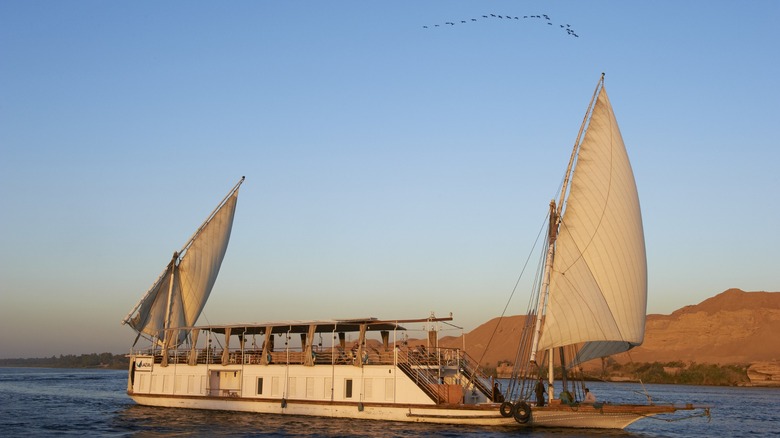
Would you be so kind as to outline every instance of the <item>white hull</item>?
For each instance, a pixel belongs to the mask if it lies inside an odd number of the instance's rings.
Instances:
[[[287,400],[284,408],[279,400],[249,400],[237,398],[209,397],[130,395],[140,405],[150,406],[248,412],[264,414],[291,415],[323,417],[440,424],[471,425],[499,427],[548,427],[622,429],[641,418],[656,415],[652,413],[641,414],[629,413],[603,413],[591,408],[552,410],[545,408],[533,409],[531,420],[524,424],[518,423],[511,417],[502,417],[498,412],[498,405],[486,405],[476,409],[463,407],[442,408],[413,405],[401,405],[363,404],[362,411],[358,404],[310,402],[303,400]]]
[[[671,407],[604,405],[597,409],[590,405],[532,407],[531,418],[525,423],[519,423],[512,417],[503,417],[499,411],[500,404],[489,401],[460,375],[454,374],[447,379],[460,385],[442,385],[452,393],[454,389],[457,394],[452,400],[436,402],[412,379],[397,366],[390,364],[356,366],[352,365],[304,365],[212,364],[172,364],[164,367],[153,362],[153,357],[133,357],[128,384],[128,395],[138,404],[150,406],[248,412],[264,414],[289,415],[427,423],[517,427],[564,427],[621,429],[641,418],[675,410]],[[344,391],[348,380],[350,391]]]

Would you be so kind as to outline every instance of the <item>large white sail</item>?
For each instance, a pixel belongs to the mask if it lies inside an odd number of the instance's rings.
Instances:
[[[647,274],[644,238],[640,207],[634,177],[626,151],[606,90],[601,86],[585,135],[578,152],[568,196],[565,202],[556,243],[545,315],[538,351],[565,345],[585,343],[575,361],[579,362],[628,350],[643,342],[646,310]]]
[[[171,261],[155,283],[123,322],[129,325],[139,332],[161,341],[165,339],[164,330],[179,327],[192,327],[200,315],[214,285],[229,242],[237,200],[238,188],[243,181],[243,177],[181,250],[176,253]],[[183,330],[175,340],[168,339],[170,345],[181,343],[187,335]]]

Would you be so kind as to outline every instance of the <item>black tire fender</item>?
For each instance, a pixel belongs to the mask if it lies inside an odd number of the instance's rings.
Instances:
[[[502,403],[501,404],[499,410],[501,415],[504,417],[511,417],[513,414],[514,409],[514,405],[510,402],[506,401]]]
[[[523,424],[528,422],[531,416],[531,408],[529,404],[524,401],[520,401],[514,405],[512,414],[515,420],[519,423]]]

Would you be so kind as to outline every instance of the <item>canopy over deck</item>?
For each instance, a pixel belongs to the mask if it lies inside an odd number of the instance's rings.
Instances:
[[[360,332],[363,325],[366,331],[378,331],[407,330],[401,324],[450,321],[454,318],[450,316],[441,318],[436,317],[420,319],[381,320],[372,317],[368,318],[320,320],[306,321],[302,320],[280,321],[276,322],[197,326],[193,327],[179,327],[178,330],[198,330],[224,334],[228,330],[234,335],[258,335],[288,333],[309,333],[313,325],[315,328],[314,333],[351,332]]]

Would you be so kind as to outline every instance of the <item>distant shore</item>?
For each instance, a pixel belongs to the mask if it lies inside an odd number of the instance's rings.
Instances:
[[[68,368],[94,368],[117,369],[129,369],[129,359],[124,354],[120,355],[109,353],[93,353],[91,354],[53,356],[44,358],[22,358],[0,359],[0,367],[23,367]]]
[[[751,379],[748,372],[750,364],[729,364],[725,365],[675,361],[664,363],[657,362],[649,363],[637,363],[620,364],[612,360],[607,359],[602,367],[586,367],[583,373],[584,380],[591,381],[622,382],[636,382],[666,384],[708,386],[775,386]],[[512,367],[503,363],[499,368],[495,369],[495,375],[502,378],[511,377]],[[569,379],[576,378],[570,374]],[[561,375],[555,378],[560,379]]]
[[[602,369],[588,368],[584,374],[584,379],[590,381],[625,382],[636,382],[666,384],[709,386],[780,387],[780,362],[763,362],[752,364],[732,364],[724,365],[675,362],[661,363],[641,363],[619,364],[613,361],[607,361]],[[123,354],[101,353],[76,355],[64,355],[41,358],[22,358],[0,359],[0,367],[41,368],[106,369],[125,370],[129,368],[129,358]],[[484,370],[486,374],[503,378],[511,378],[512,367],[505,363],[497,368],[488,368]]]

